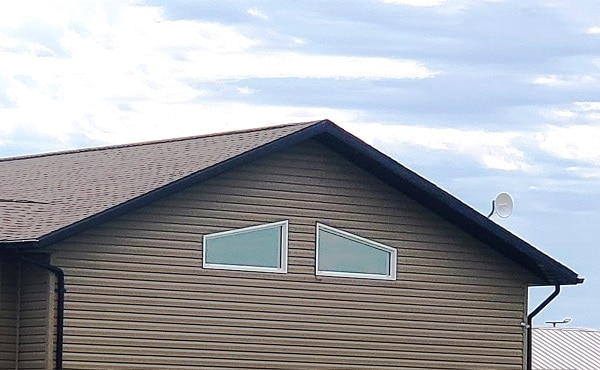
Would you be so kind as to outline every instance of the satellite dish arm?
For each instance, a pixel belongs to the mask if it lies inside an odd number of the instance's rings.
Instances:
[[[495,211],[495,200],[492,200],[492,209],[488,216],[487,217],[487,218],[491,218],[492,214],[493,215]]]

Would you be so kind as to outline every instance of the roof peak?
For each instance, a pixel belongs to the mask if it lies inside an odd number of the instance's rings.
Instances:
[[[121,144],[104,145],[95,147],[61,150],[57,151],[32,154],[20,155],[0,158],[0,162],[4,162],[18,160],[22,160],[45,157],[99,151],[142,146],[185,141],[213,137],[225,136],[255,132],[268,131],[294,126],[300,126],[304,125],[309,126],[323,122],[332,122],[326,119],[318,120],[275,125],[264,126],[230,131],[221,131],[207,134],[178,137],[162,139],[152,140]]]

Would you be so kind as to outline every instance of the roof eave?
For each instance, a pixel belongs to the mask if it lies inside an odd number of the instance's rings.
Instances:
[[[131,212],[152,202],[173,194],[239,166],[298,143],[319,135],[326,131],[328,127],[334,124],[328,120],[321,120],[308,127],[290,134],[221,162],[217,164],[184,177],[113,207],[97,213],[79,221],[40,237],[36,245],[41,248],[60,241],[95,226],[127,213]]]
[[[0,240],[0,250],[28,250],[35,249],[39,248],[39,239],[22,239],[20,240]]]
[[[397,189],[403,192],[476,238],[484,242],[502,254],[535,274],[547,285],[574,285],[582,283],[583,279],[578,277],[577,273],[545,254],[500,226],[447,192],[399,163],[391,158],[335,125],[331,125],[324,129],[325,134],[321,139],[326,144]]]
[[[328,120],[322,120],[302,129],[175,181],[118,205],[48,234],[40,238],[36,245],[42,247],[52,244],[106,221],[127,213],[227,171],[264,156],[313,138],[325,143],[348,159],[414,199],[507,257],[531,271],[549,285],[574,285],[584,282],[573,271],[488,219],[450,194],[334,124]]]

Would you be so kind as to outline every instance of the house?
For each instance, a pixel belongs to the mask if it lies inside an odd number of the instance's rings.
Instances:
[[[11,158],[0,160],[0,369],[207,369],[211,368],[306,369],[525,369],[528,341],[527,287],[573,285],[583,282],[577,274],[413,172],[326,120],[204,136]]]
[[[534,327],[532,331],[533,344],[532,342],[532,369],[537,370],[595,370],[600,369],[600,330],[594,329],[571,328],[559,327]]]

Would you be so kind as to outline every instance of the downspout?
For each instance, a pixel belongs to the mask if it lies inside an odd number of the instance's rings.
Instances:
[[[30,259],[22,255],[20,255],[21,260],[45,269],[55,274],[57,281],[57,291],[58,295],[57,300],[57,324],[56,343],[56,347],[55,370],[62,370],[63,351],[64,323],[64,316],[65,286],[64,273],[60,268],[47,263],[45,263]]]
[[[555,289],[553,293],[549,296],[539,305],[527,316],[527,365],[526,370],[532,370],[532,322],[534,317],[540,312],[554,299],[559,295],[560,291],[560,285],[555,285]]]

